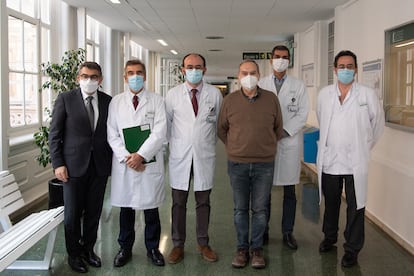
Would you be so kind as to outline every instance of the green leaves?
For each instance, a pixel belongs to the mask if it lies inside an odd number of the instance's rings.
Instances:
[[[70,50],[65,52],[63,57],[61,58],[62,62],[61,64],[51,63],[49,62],[41,64],[41,72],[46,76],[51,79],[42,84],[41,90],[48,89],[50,88],[57,93],[59,93],[77,88],[78,86],[76,79],[78,71],[79,66],[85,61],[85,49],[78,49],[76,50]]]
[[[44,167],[45,167],[51,162],[49,149],[48,142],[49,127],[47,126],[42,126],[38,129],[40,130],[34,134],[35,143],[40,149],[40,155],[36,156],[36,161],[38,161],[38,163]]]

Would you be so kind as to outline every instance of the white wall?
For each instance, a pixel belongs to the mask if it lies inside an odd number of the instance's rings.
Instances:
[[[407,132],[387,127],[379,142],[373,150],[370,165],[368,194],[366,210],[369,217],[410,251],[414,254],[414,215],[413,209],[414,181],[414,133]],[[359,67],[365,62],[384,58],[384,31],[414,20],[414,1],[410,0],[353,0],[335,9],[335,53],[341,50],[348,49],[356,53]],[[303,42],[315,46],[318,41],[324,41],[326,37],[317,31],[321,26],[315,25],[311,27],[314,36],[309,36],[309,30],[298,35]],[[318,62],[318,53],[302,51],[302,60]],[[317,94],[310,94],[314,101]],[[320,76],[316,73],[316,78],[320,80]],[[310,114],[310,121],[315,125]]]

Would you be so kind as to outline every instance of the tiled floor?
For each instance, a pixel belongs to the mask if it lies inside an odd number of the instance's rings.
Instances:
[[[113,268],[113,259],[118,249],[117,238],[119,209],[111,207],[108,198],[104,204],[104,208],[95,251],[102,257],[103,265],[100,269],[89,268],[89,275],[248,275],[372,275],[414,275],[414,257],[399,246],[378,228],[367,220],[366,225],[366,240],[365,245],[359,256],[359,265],[353,268],[343,269],[340,264],[343,253],[343,249],[344,209],[341,213],[340,236],[336,250],[323,254],[318,253],[318,246],[322,238],[321,226],[323,209],[318,203],[318,192],[316,184],[310,182],[308,178],[302,177],[301,184],[297,186],[298,205],[295,229],[294,233],[300,246],[296,252],[286,248],[282,244],[280,229],[281,201],[281,188],[274,187],[272,193],[272,211],[270,241],[265,248],[267,267],[262,270],[256,270],[250,267],[242,269],[235,269],[230,266],[235,250],[235,232],[233,222],[233,206],[231,190],[226,172],[226,159],[223,145],[219,142],[215,186],[211,195],[212,209],[210,232],[210,243],[212,247],[219,254],[219,261],[215,263],[208,263],[202,259],[196,249],[194,199],[192,194],[189,199],[187,222],[187,240],[185,248],[185,258],[181,263],[174,265],[167,264],[163,267],[155,267],[146,258],[143,236],[143,219],[142,214],[138,213],[136,223],[136,241],[133,251],[133,260],[122,268]],[[52,267],[49,271],[3,271],[0,275],[79,275],[71,271],[67,263],[64,244],[63,229],[60,227],[58,235]],[[166,258],[172,247],[170,228],[171,219],[170,214],[171,200],[170,189],[167,183],[167,200],[160,210],[162,226],[162,238],[160,248]],[[43,249],[45,240],[30,250],[25,256],[38,256]]]

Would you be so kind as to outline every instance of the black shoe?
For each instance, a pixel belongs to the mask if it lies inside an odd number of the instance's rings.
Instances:
[[[344,267],[351,267],[357,264],[357,254],[349,252],[345,252],[345,253],[342,259],[341,264]]]
[[[83,262],[81,258],[77,256],[78,257],[73,257],[69,256],[68,259],[68,263],[72,270],[81,273],[87,273],[88,271],[88,270],[85,263]]]
[[[283,235],[283,243],[288,247],[291,249],[296,250],[298,247],[297,243],[292,233],[288,233]]]
[[[130,261],[132,257],[132,253],[131,250],[129,250],[121,248],[117,254],[114,259],[114,266],[117,267],[121,267],[123,266]]]
[[[160,251],[157,249],[153,249],[149,251],[147,251],[147,256],[150,260],[151,258],[152,264],[153,264],[157,266],[164,266],[165,264],[164,258]]]
[[[320,244],[319,248],[319,252],[323,253],[332,250],[332,249],[334,245],[334,243],[326,239],[324,239]]]
[[[101,267],[101,261],[100,257],[95,254],[93,250],[88,250],[90,251],[84,251],[81,256],[83,260],[87,262],[90,265],[94,267]]]

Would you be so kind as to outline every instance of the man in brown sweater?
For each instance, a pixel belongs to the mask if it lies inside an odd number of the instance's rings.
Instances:
[[[225,97],[220,112],[218,122],[218,135],[225,145],[228,157],[228,172],[233,191],[234,209],[234,221],[237,237],[237,252],[232,262],[232,267],[241,268],[246,266],[250,256],[249,248],[252,256],[251,265],[254,268],[265,268],[265,262],[262,248],[263,242],[263,236],[267,222],[266,211],[273,181],[274,161],[278,141],[281,137],[283,131],[281,110],[277,96],[272,92],[261,89],[257,85],[260,74],[257,63],[252,60],[244,60],[239,67],[238,78],[242,88]],[[249,205],[252,213],[251,238],[249,242]]]

